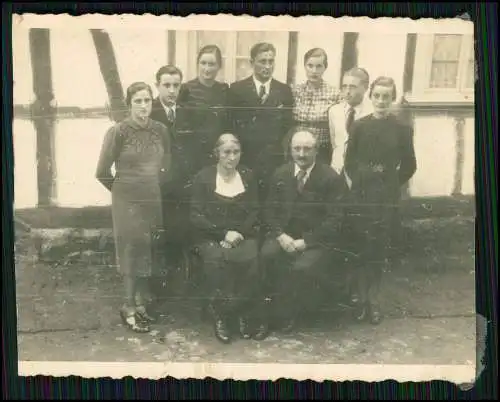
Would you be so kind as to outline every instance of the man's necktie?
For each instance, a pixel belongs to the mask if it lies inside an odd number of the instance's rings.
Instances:
[[[173,123],[175,118],[175,114],[173,109],[170,107],[168,108],[167,109],[167,118],[170,123]]]
[[[305,184],[305,180],[307,172],[308,171],[303,170],[299,170],[299,171],[296,177],[297,179],[297,189],[300,194],[303,190]]]
[[[355,109],[352,107],[350,107],[347,113],[346,122],[346,130],[348,134],[350,133],[350,129],[352,124],[354,121],[355,113]]]
[[[264,85],[261,85],[260,87],[259,96],[261,103],[264,103],[266,99],[266,89]]]

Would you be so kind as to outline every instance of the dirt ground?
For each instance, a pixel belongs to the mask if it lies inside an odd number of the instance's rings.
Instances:
[[[339,309],[336,302],[324,301],[316,314],[309,315],[291,336],[275,332],[262,342],[238,340],[229,346],[219,344],[214,337],[209,323],[203,320],[200,308],[201,296],[185,287],[181,280],[171,282],[163,308],[164,315],[151,333],[142,335],[128,332],[121,325],[117,310],[122,303],[121,282],[113,266],[78,263],[70,265],[33,263],[19,255],[16,267],[18,314],[18,351],[20,360],[41,361],[47,360],[80,361],[177,361],[310,363],[421,364],[470,364],[476,361],[476,332],[473,222],[433,228],[415,236],[401,259],[384,276],[382,305],[386,318],[379,326],[353,322],[348,310]]]

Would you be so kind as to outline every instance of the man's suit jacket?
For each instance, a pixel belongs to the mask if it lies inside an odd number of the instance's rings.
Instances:
[[[168,120],[165,110],[159,99],[160,98],[155,98],[152,103],[152,110],[151,115],[150,114],[151,119],[161,122],[168,127],[172,137],[174,136],[175,124],[174,124]]]
[[[321,246],[327,246],[336,241],[336,236],[339,232],[342,214],[341,203],[346,193],[346,185],[337,172],[329,166],[317,161],[310,174],[301,193],[297,192],[297,180],[295,176],[295,166],[293,162],[286,163],[277,169],[272,178],[265,210],[265,222],[268,236],[277,237],[283,233],[287,233],[287,229],[295,219],[305,223],[302,233],[302,237],[308,247]],[[294,238],[299,238],[295,234]]]
[[[229,95],[230,114],[234,131],[242,143],[242,158],[241,163],[250,168],[260,177],[271,174],[284,161],[283,148],[283,142],[288,131],[292,125],[293,94],[289,86],[272,78],[268,96],[263,104],[259,98],[252,75],[250,77],[234,83],[230,86]]]
[[[170,192],[173,191],[172,183],[177,180],[177,176],[179,175],[179,165],[180,161],[179,154],[178,145],[176,141],[176,129],[175,118],[174,122],[170,122],[167,117],[165,110],[159,98],[155,98],[152,103],[152,110],[150,118],[163,124],[168,128],[171,146],[171,158],[172,156],[171,170],[168,175],[166,179],[167,187],[165,190]],[[177,109],[176,111],[176,118],[177,116]]]
[[[345,101],[332,106],[329,110],[328,114],[330,134],[333,150],[331,166],[339,173],[343,170],[344,162],[344,155],[348,138],[348,134],[346,130],[346,119],[349,106]],[[356,107],[356,111],[354,119],[357,120],[373,112],[372,104],[365,98],[361,104]]]

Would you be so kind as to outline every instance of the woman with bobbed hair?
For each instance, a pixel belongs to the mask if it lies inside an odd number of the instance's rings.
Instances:
[[[328,56],[324,49],[320,48],[313,48],[306,52],[303,59],[307,80],[293,88],[294,102],[293,115],[295,128],[303,129],[315,135],[318,141],[318,158],[320,161],[330,165],[332,154],[332,146],[330,138],[328,118],[328,109],[333,105],[339,102],[340,98],[340,93],[331,85],[324,80],[323,76],[328,66]]]
[[[194,242],[201,258],[208,288],[210,293],[210,309],[214,316],[214,328],[217,339],[224,343],[230,343],[233,335],[232,330],[236,321],[241,337],[259,339],[264,338],[266,330],[259,321],[256,313],[259,280],[257,259],[259,226],[258,221],[258,188],[252,172],[248,168],[239,165],[241,154],[241,146],[239,141],[232,133],[223,133],[216,142],[214,153],[216,164],[205,167],[195,176],[192,189],[191,210],[191,220]]]
[[[96,170],[96,177],[112,194],[112,214],[117,266],[124,279],[125,299],[120,314],[124,324],[131,330],[137,332],[149,332],[149,324],[155,319],[146,308],[149,297],[149,280],[153,272],[155,238],[162,227],[162,215],[160,186],[170,168],[170,137],[166,126],[150,118],[153,97],[151,87],[143,82],[136,82],[129,86],[126,92],[126,102],[130,112],[126,119],[112,126],[105,135]],[[111,170],[114,164],[115,174]]]
[[[199,50],[197,57],[197,77],[185,83],[181,87],[177,101],[179,108],[179,112],[177,128],[177,137],[181,151],[184,156],[184,180],[189,182],[198,171],[213,162],[212,148],[218,136],[228,128],[228,84],[217,80],[218,74],[222,67],[223,60],[221,50],[215,45],[206,45]]]
[[[373,106],[373,112],[352,123],[349,135],[345,157],[345,170],[352,183],[349,194],[350,202],[346,223],[354,232],[356,252],[360,257],[357,262],[357,299],[360,309],[358,319],[367,318],[374,324],[378,324],[382,318],[378,297],[380,283],[384,265],[389,257],[391,229],[401,195],[401,189],[412,177],[416,171],[417,167],[413,139],[413,128],[401,122],[391,109],[396,97],[396,87],[393,79],[388,77],[378,77],[372,83],[369,89],[369,97]]]

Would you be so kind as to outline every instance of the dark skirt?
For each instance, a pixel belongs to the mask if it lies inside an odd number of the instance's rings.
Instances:
[[[237,247],[228,249],[222,247],[219,243],[210,240],[202,243],[197,246],[198,252],[203,265],[204,277],[208,292],[212,301],[215,300],[223,301],[226,308],[231,309],[238,307],[246,303],[250,303],[255,297],[256,291],[259,285],[257,256],[258,258],[258,245],[256,240],[252,239],[244,239]]]
[[[160,191],[148,191],[147,196],[138,189],[136,198],[144,200],[134,200],[122,193],[122,189],[125,185],[117,183],[113,186],[112,197],[112,215],[118,271],[123,275],[137,277],[150,277],[153,273],[154,266],[153,250],[157,233],[162,227],[162,209]]]

